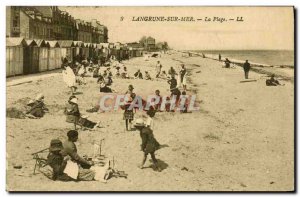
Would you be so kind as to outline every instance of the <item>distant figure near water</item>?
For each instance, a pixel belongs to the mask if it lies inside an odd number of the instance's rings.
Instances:
[[[227,57],[225,60],[225,68],[230,68],[230,63],[231,63]]]
[[[219,61],[221,61],[221,54],[219,54]]]
[[[275,79],[275,76],[276,75],[272,74],[270,79],[267,79],[266,82],[266,86],[276,86],[281,85],[278,80]]]
[[[250,69],[250,62],[249,64],[248,60],[246,60],[243,66],[244,71],[245,75],[245,79],[248,79],[248,77]]]

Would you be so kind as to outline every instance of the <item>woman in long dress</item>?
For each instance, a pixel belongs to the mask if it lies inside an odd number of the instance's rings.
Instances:
[[[76,77],[72,69],[68,66],[64,68],[66,69],[62,71],[63,76],[63,80],[71,90],[73,95],[75,93],[77,88],[76,85]]]
[[[179,87],[181,84],[182,84],[184,92],[185,90],[186,92],[186,72],[187,72],[185,67],[183,63],[181,66],[181,69],[180,69],[177,81]]]

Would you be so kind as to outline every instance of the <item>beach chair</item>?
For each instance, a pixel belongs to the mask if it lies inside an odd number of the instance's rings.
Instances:
[[[35,164],[33,174],[35,174],[36,170],[39,170],[40,172],[40,168],[42,168],[46,166],[47,166],[47,155],[49,152],[49,148],[48,148],[41,150],[31,154],[36,161],[35,160]]]

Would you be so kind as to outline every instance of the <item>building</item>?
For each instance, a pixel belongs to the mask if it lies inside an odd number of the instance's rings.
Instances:
[[[144,36],[140,39],[140,43],[144,48],[145,50],[152,51],[156,49],[155,40],[155,39],[149,36],[149,37]]]
[[[93,30],[92,35],[92,42],[95,43],[107,43],[108,41],[108,35],[107,37],[108,32],[107,27],[103,25],[99,24],[101,23],[95,19],[92,19],[91,23],[92,23]]]
[[[143,48],[142,44],[138,42],[130,42],[132,43],[127,43],[127,46],[133,48]]]
[[[84,20],[76,19],[75,25],[75,29],[74,40],[80,41],[88,43],[92,43],[92,28],[91,23],[83,21]]]
[[[161,50],[166,50],[170,47],[168,47],[168,43],[166,42],[158,42],[156,45],[156,49]]]
[[[6,9],[7,20],[6,21],[6,37],[23,37],[27,39],[45,39],[49,40],[54,39],[53,34],[52,17],[50,11],[46,14],[41,13],[40,11],[34,7],[25,6],[21,7],[17,6],[8,7]]]
[[[52,17],[53,17],[52,21],[53,31],[53,36],[55,40],[73,40],[73,39],[75,36],[75,22],[74,17],[73,17],[66,12],[65,11],[61,11],[57,6],[53,6],[51,7],[52,13]]]
[[[69,13],[61,10],[56,6],[6,6],[6,37],[23,37],[26,39],[34,39],[57,40],[74,40],[81,41],[89,43],[108,43],[108,30],[106,26],[102,25],[99,21],[95,20],[88,22],[78,19],[75,20]]]
[[[152,51],[150,50],[155,50],[156,48],[155,43],[155,39],[149,36],[149,38],[148,36],[145,42],[145,47],[146,49]]]

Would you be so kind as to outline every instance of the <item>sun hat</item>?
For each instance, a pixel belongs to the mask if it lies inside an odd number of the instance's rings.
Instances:
[[[101,88],[104,88],[106,85],[105,81],[104,83],[103,81],[100,85]]]
[[[61,151],[63,148],[62,142],[58,139],[52,139],[50,143],[50,147],[49,148],[50,152],[57,151]]]
[[[44,96],[42,93],[40,93],[36,96],[36,100],[40,101],[41,100],[45,97]]]
[[[76,104],[78,103],[78,99],[76,97],[74,98],[73,98],[69,101]]]
[[[27,105],[30,105],[34,103],[34,100],[33,99],[29,100],[29,101]]]
[[[129,89],[133,90],[134,88],[131,84],[128,86],[128,90]]]
[[[136,119],[134,123],[134,125],[135,127],[140,126],[145,126],[144,121],[143,119],[139,118],[140,119]]]
[[[78,98],[74,95],[72,95],[69,97],[69,101],[74,98]]]

